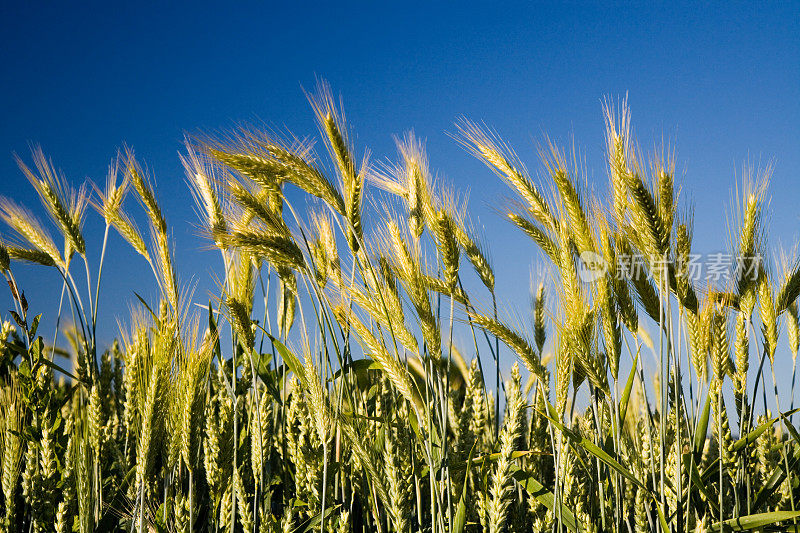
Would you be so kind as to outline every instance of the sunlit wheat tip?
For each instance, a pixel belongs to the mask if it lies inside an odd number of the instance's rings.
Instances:
[[[85,242],[82,231],[83,216],[88,202],[86,187],[82,187],[76,192],[68,185],[65,179],[54,167],[39,147],[33,149],[34,162],[38,175],[31,170],[18,156],[17,164],[37,191],[43,205],[47,210],[52,219],[61,230],[72,249],[80,254],[85,254]]]
[[[212,165],[206,161],[201,161],[200,156],[187,139],[185,146],[188,153],[180,156],[187,178],[196,202],[203,215],[212,236],[222,235],[226,230],[226,224],[220,199],[216,184],[216,179]],[[216,236],[215,240],[220,239]]]
[[[63,268],[64,262],[57,247],[48,233],[42,227],[38,220],[25,209],[6,199],[0,197],[0,215],[9,227],[16,232],[36,249],[40,253],[48,256],[50,262]]]
[[[528,176],[524,168],[510,149],[493,135],[473,122],[463,119],[457,125],[459,133],[456,139],[475,156],[483,161],[513,188],[528,203],[528,207],[537,221],[552,231],[555,227],[555,222],[550,209],[544,197]]]

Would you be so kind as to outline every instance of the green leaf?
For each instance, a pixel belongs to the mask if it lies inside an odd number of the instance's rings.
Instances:
[[[259,353],[253,348],[250,353],[254,369],[260,378],[266,383],[272,378],[270,376],[271,372],[270,366],[271,360],[271,354]]]
[[[464,476],[464,480],[461,494],[453,522],[452,533],[463,533],[466,523],[466,503],[468,490],[469,473],[469,469],[466,469]],[[477,443],[478,442],[474,442],[467,461],[467,464],[471,464],[473,458]]]
[[[661,504],[653,494],[653,500],[655,504],[661,528],[665,532],[670,530],[668,523],[665,516],[664,511]]]
[[[271,357],[270,354],[258,353],[252,349],[251,356],[254,360],[254,367],[258,376],[263,382],[270,395],[279,403],[282,401],[280,396],[279,387],[280,375],[277,370],[272,370],[269,366]]]
[[[95,529],[96,533],[112,532],[116,530],[115,526],[118,520],[118,514],[112,511],[114,509],[120,509],[122,505],[127,505],[129,501],[127,494],[127,490],[130,485],[135,479],[136,466],[134,464],[125,476],[114,490],[114,496],[109,500],[107,500],[107,510],[102,516]]]
[[[778,511],[755,514],[723,521],[722,526],[722,531],[747,531],[773,524],[779,522],[793,519],[800,516],[800,511]],[[720,524],[718,522],[711,525],[711,531],[715,532],[720,531]]]
[[[544,416],[564,434],[581,447],[627,479],[634,483],[643,490],[647,490],[645,486],[628,470],[624,468],[621,464],[608,453],[589,440],[575,433],[553,418],[544,413],[540,413]]]
[[[500,452],[494,452],[494,453],[483,455],[471,460],[475,464],[480,464],[486,461],[496,461],[500,459],[502,455]],[[542,455],[541,453],[527,450],[518,450],[512,452],[511,457],[513,459],[517,459],[525,457],[530,455],[537,454]]]
[[[261,326],[257,326],[266,334],[289,369],[293,372],[307,390],[309,383],[305,371],[305,367],[298,357],[292,352],[281,342]]]
[[[408,418],[409,424],[414,432],[417,438],[421,440],[423,439],[423,435],[419,426],[419,421],[415,410],[411,409],[408,412]]]
[[[47,366],[64,374],[72,379],[77,382],[81,382],[88,383],[88,380],[82,380],[59,365],[51,361],[46,357],[42,357],[40,362]]]
[[[716,499],[708,492],[707,485],[702,479],[696,462],[693,457],[687,457],[690,464],[690,468],[691,482],[703,496],[711,505],[715,505]],[[685,453],[685,457],[690,455]]]
[[[152,316],[153,320],[157,322],[159,318],[158,316],[147,303],[138,293],[134,291],[134,294],[136,297],[140,302]]]
[[[629,400],[635,379],[637,363],[638,363],[639,353],[637,352],[632,365],[631,371],[628,378],[622,395],[620,399],[619,408],[619,412],[620,418],[619,423],[621,427],[623,425],[626,417]]]
[[[795,427],[790,423],[788,416],[790,416],[794,411],[786,413],[780,416],[783,420],[785,426],[797,444],[800,444],[800,435],[797,431]]]
[[[734,451],[740,451],[745,445],[753,443],[757,438],[782,417],[791,415],[800,409],[795,409],[787,412],[779,416],[771,419],[767,421],[748,433],[745,437],[741,438],[734,443],[733,448]]]
[[[38,337],[31,345],[30,349],[30,353],[34,362],[34,370],[38,369],[38,366],[41,360],[46,358],[43,357],[44,349],[44,342],[42,337]]]
[[[167,528],[165,522],[165,518],[170,514],[171,508],[171,500],[166,500],[160,504],[153,517],[151,521],[151,525],[154,526],[156,533],[167,533]]]
[[[752,444],[755,440],[778,420],[782,417],[797,412],[797,408],[765,422],[734,443],[733,450],[738,452],[746,445]],[[763,499],[769,496],[785,478],[785,474],[782,469],[784,465],[781,462],[765,485],[761,489],[758,494],[757,503],[753,508],[758,508],[758,503],[764,503]],[[702,480],[707,481],[713,477],[718,472],[719,464],[719,458],[712,461],[702,473]],[[798,460],[794,457],[789,465],[795,464]]]
[[[20,328],[21,328],[27,331],[27,327],[25,321],[19,315],[19,314],[12,310],[8,310],[14,320]]]
[[[782,460],[773,471],[769,478],[763,486],[758,492],[756,498],[755,508],[761,505],[776,491],[786,478],[787,472],[784,468],[785,464]],[[792,472],[800,461],[800,447],[795,447],[795,450],[791,458],[788,462],[788,470]],[[791,436],[799,446],[800,444],[800,435],[794,427],[789,423],[785,423],[786,426]]]
[[[214,341],[214,354],[222,366],[224,363],[221,352],[221,348],[219,339],[218,328],[217,323],[214,317],[214,310],[210,301],[208,306],[209,326],[209,331],[213,337]]]
[[[298,526],[298,527],[292,530],[292,533],[305,533],[313,531],[313,529],[321,524],[323,516],[321,511]],[[330,518],[331,514],[339,508],[341,504],[336,504],[325,509],[324,515],[325,519]]]
[[[557,514],[555,497],[553,493],[545,488],[543,485],[530,474],[518,468],[513,474],[514,479],[525,489],[528,494],[544,505],[552,513]],[[561,521],[571,532],[577,532],[577,527],[574,515],[567,506],[561,503]]]
[[[278,351],[285,363],[289,368],[298,378],[302,382],[307,389],[308,387],[308,378],[305,372],[305,368],[297,356],[292,352],[283,344],[271,335],[269,336],[271,340],[275,345]]]
[[[18,342],[12,341],[11,342],[7,342],[3,345],[6,347],[12,352],[23,357],[27,357],[27,347]],[[69,356],[67,353],[67,357]]]
[[[30,328],[29,334],[31,338],[35,337],[37,332],[40,320],[42,315],[40,314],[39,314],[34,317],[32,324]]]
[[[756,496],[756,501],[752,508],[758,508],[765,503],[768,498],[777,490],[786,477],[786,472],[783,468],[785,464],[781,461],[764,485],[758,492]],[[800,448],[796,448],[794,453],[789,463],[789,470],[792,471],[800,461]]]
[[[344,373],[355,373],[360,379],[368,370],[381,370],[383,367],[377,362],[371,359],[360,359],[358,360],[352,361],[352,363],[345,365],[344,368],[336,372],[330,379],[332,381],[339,378]]]
[[[707,394],[703,410],[697,422],[695,430],[694,449],[696,453],[702,453],[707,436],[709,418],[711,403],[710,404],[711,395]]]

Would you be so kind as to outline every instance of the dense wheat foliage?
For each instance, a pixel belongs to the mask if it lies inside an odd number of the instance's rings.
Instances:
[[[529,333],[497,312],[495,270],[458,194],[434,179],[423,145],[412,133],[398,139],[398,160],[374,163],[355,146],[341,107],[323,83],[311,100],[321,144],[248,128],[188,140],[182,158],[208,244],[219,251],[219,292],[200,308],[175,271],[168,218],[159,205],[153,182],[131,151],[118,156],[104,186],[73,188],[39,149],[20,167],[41,198],[48,224],[9,199],[0,201],[0,213],[8,228],[0,246],[0,265],[14,305],[0,331],[0,525],[4,532],[166,531],[170,532],[421,531],[608,532],[758,530],[795,530],[800,514],[800,438],[774,370],[783,331],[793,358],[798,353],[800,274],[797,261],[772,266],[763,225],[767,172],[753,173],[739,186],[729,250],[739,267],[728,286],[709,285],[692,275],[692,220],[679,201],[671,157],[645,159],[631,137],[628,110],[606,106],[608,193],[589,196],[580,170],[555,147],[542,151],[542,180],[534,180],[509,147],[486,128],[463,119],[454,137],[502,179],[518,197],[507,210],[509,220],[536,243],[549,272],[534,284]],[[118,248],[117,233],[152,270],[160,301],[139,300],[108,347],[96,343],[106,245]],[[37,303],[27,302],[13,272],[32,262],[57,270],[63,282],[60,308],[43,311],[59,323],[56,338],[40,335]],[[101,244],[84,240],[83,221],[88,216],[101,216],[107,230]],[[645,353],[659,361],[654,373],[642,363]],[[500,363],[500,352],[514,355],[513,367]],[[101,256],[99,266],[87,258],[87,249]]]

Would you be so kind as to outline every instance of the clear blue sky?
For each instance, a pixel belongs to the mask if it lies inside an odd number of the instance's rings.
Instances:
[[[684,199],[695,203],[697,249],[719,251],[734,179],[743,162],[773,161],[771,239],[791,246],[800,228],[800,3],[638,6],[570,3],[564,5],[404,2],[394,9],[379,3],[231,3],[224,7],[208,5],[20,2],[0,8],[0,194],[34,205],[33,192],[11,158],[14,151],[27,158],[29,142],[38,142],[71,179],[101,181],[117,147],[127,142],[150,167],[179,251],[177,263],[182,282],[197,282],[197,299],[203,301],[218,260],[196,236],[194,207],[177,155],[185,131],[224,129],[240,121],[260,120],[302,135],[317,133],[302,87],[313,88],[316,75],[328,79],[336,93],[341,93],[359,153],[369,146],[376,159],[396,156],[392,136],[412,128],[427,141],[432,166],[445,178],[471,191],[471,209],[491,236],[500,296],[521,314],[525,309],[534,248],[494,211],[507,191],[492,174],[445,135],[462,114],[495,127],[535,169],[536,145],[546,133],[564,146],[574,141],[589,166],[589,183],[599,191],[605,191],[601,100],[628,94],[636,133],[645,148],[665,140],[675,146]],[[143,263],[115,236],[111,240],[102,306],[123,316],[134,289],[153,294],[153,283]],[[17,268],[34,311],[51,309],[58,298],[59,279],[37,267]],[[96,255],[101,224],[91,213],[87,230]]]

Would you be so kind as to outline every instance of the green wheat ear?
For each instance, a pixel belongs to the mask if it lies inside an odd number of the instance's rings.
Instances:
[[[508,388],[506,414],[502,431],[500,435],[500,456],[495,470],[492,475],[491,486],[489,490],[488,519],[489,531],[494,532],[502,531],[507,520],[506,516],[510,503],[509,498],[513,490],[513,484],[510,473],[511,457],[518,439],[523,415],[522,410],[525,400],[521,392],[519,369],[515,364],[512,370],[512,379]]]

